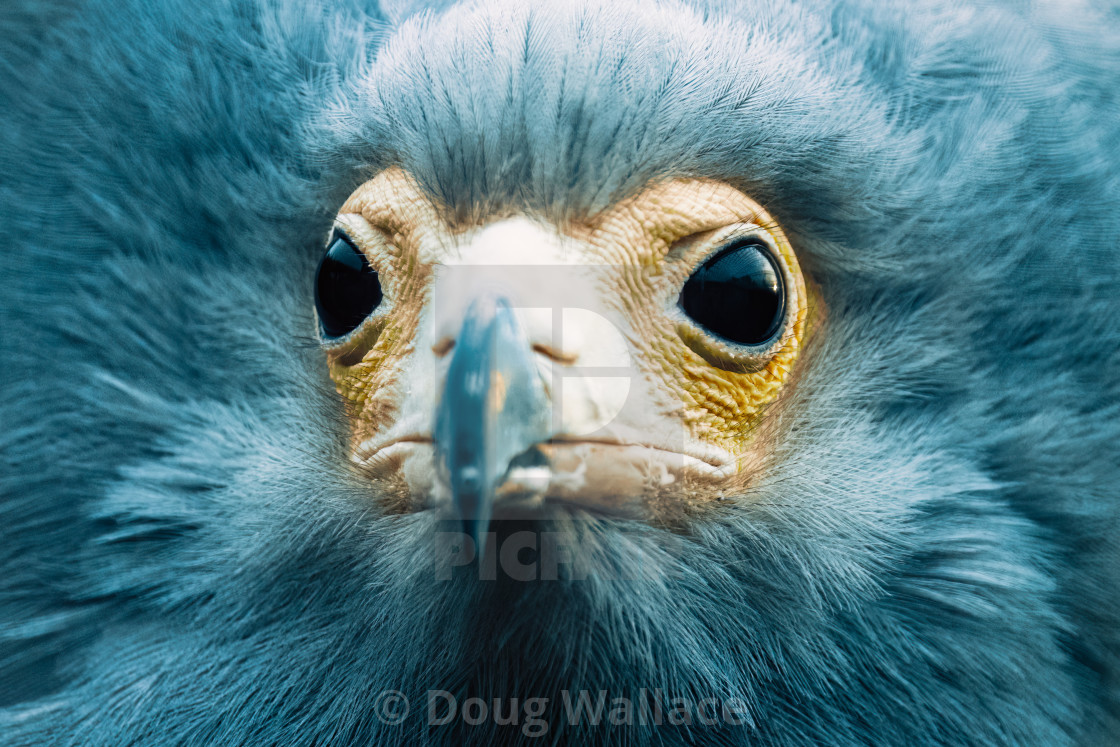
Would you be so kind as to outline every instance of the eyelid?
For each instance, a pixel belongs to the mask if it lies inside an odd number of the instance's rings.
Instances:
[[[756,233],[749,232],[740,236],[728,238],[714,245],[708,253],[703,258],[696,262],[693,268],[693,274],[702,267],[723,255],[737,249],[749,246],[755,247],[765,253],[778,272],[781,281],[785,284],[784,263],[779,252],[775,251],[775,247],[770,242],[765,240]]]
[[[349,233],[344,225],[336,221],[333,227],[325,248],[328,251],[337,239],[343,239],[357,250],[364,253],[359,244]]]
[[[712,237],[722,229],[716,228],[688,235],[674,241],[664,256],[665,262],[677,262],[686,259],[696,247],[710,242]]]
[[[749,241],[755,238],[772,256],[776,255],[775,242],[766,228],[755,223],[748,222],[723,226],[688,235],[674,242],[664,257],[667,262],[691,261],[697,267],[719,252],[728,248],[737,241]],[[697,260],[696,255],[701,247],[707,249],[703,259]]]
[[[388,269],[387,265],[400,251],[384,228],[369,223],[362,214],[355,213],[339,213],[332,224],[334,232],[341,233],[360,251],[365,255],[371,266],[380,273]]]

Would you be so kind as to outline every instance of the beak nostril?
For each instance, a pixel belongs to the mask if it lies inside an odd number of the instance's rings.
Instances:
[[[438,357],[444,357],[454,348],[455,344],[454,338],[447,336],[445,336],[435,343],[431,348],[433,353]]]
[[[578,353],[566,353],[551,346],[539,343],[535,343],[530,348],[535,352],[541,354],[555,361],[565,365],[573,365],[578,359]]]

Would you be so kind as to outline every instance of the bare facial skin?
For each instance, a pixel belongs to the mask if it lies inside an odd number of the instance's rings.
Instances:
[[[538,446],[549,467],[512,470],[501,491],[510,505],[557,501],[603,510],[635,510],[651,516],[679,502],[708,503],[746,484],[761,452],[758,424],[789,384],[806,337],[811,299],[798,262],[781,228],[755,201],[725,183],[686,178],[658,183],[586,222],[554,226],[527,215],[504,217],[479,225],[451,227],[404,170],[389,168],[358,188],[340,209],[336,225],[366,257],[379,278],[385,298],[360,327],[340,339],[324,341],[331,378],[346,402],[353,429],[352,456],[398,510],[417,510],[447,502],[432,443],[433,416],[464,314],[480,291],[497,288],[510,300],[552,405],[552,436]],[[785,314],[774,340],[760,348],[732,344],[689,320],[678,304],[682,287],[699,266],[731,242],[744,237],[765,246],[780,273],[785,292]],[[502,397],[500,382],[489,394]]]

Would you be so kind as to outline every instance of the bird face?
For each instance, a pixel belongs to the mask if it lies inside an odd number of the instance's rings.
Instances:
[[[318,271],[316,301],[330,374],[345,402],[352,429],[351,457],[393,510],[451,509],[477,534],[496,516],[514,515],[555,503],[661,521],[699,510],[747,485],[768,444],[761,423],[778,411],[782,392],[791,385],[809,324],[810,297],[796,258],[782,230],[760,205],[726,183],[682,178],[658,183],[596,216],[559,225],[527,214],[503,214],[466,225],[457,223],[400,168],[389,168],[358,188],[343,205]]]

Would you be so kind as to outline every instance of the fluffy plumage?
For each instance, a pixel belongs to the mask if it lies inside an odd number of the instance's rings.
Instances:
[[[1120,12],[1074,4],[1027,6],[797,2],[478,4],[420,13],[350,2],[17,1],[1,9],[0,232],[5,250],[0,325],[3,390],[0,406],[0,741],[8,745],[492,743],[526,738],[519,727],[379,723],[373,705],[379,691],[399,688],[420,711],[428,688],[489,697],[558,697],[559,690],[661,688],[687,697],[741,695],[751,720],[739,728],[572,727],[553,711],[547,740],[778,745],[1104,745],[1120,741],[1120,378],[1117,237],[1120,233]],[[555,217],[592,214],[660,177],[709,176],[740,186],[780,219],[827,304],[827,320],[774,427],[775,449],[751,495],[738,497],[720,517],[676,534],[635,522],[557,515],[541,525],[577,536],[597,573],[589,579],[533,583],[433,577],[435,519],[428,513],[382,516],[347,461],[346,427],[314,336],[310,281],[335,209],[354,187],[388,164],[402,165],[435,197],[467,216],[517,206]]]

